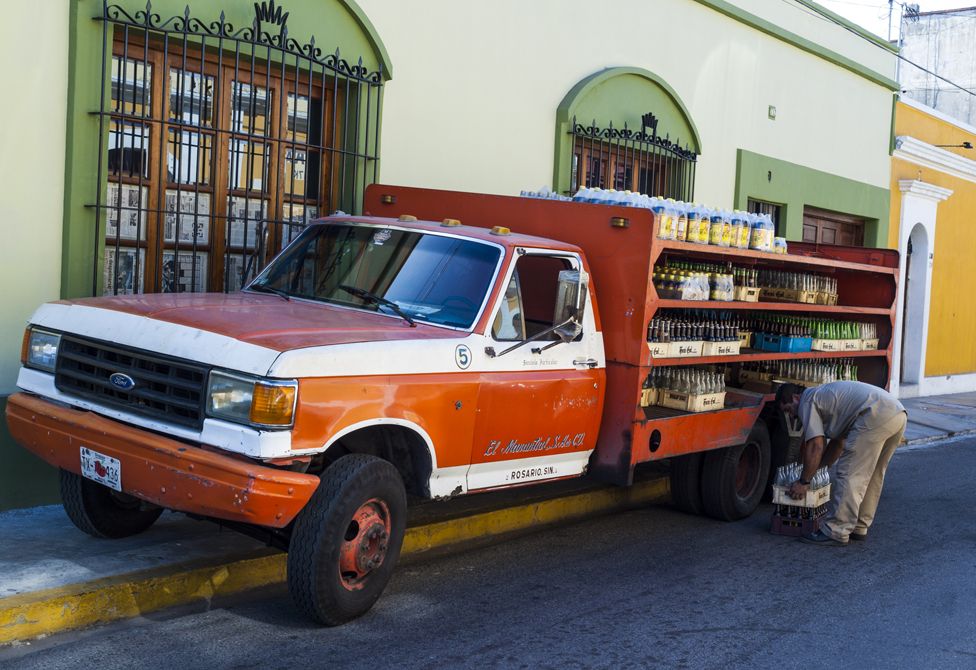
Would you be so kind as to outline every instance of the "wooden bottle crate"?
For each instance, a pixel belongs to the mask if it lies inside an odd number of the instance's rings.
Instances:
[[[702,356],[712,356],[735,355],[739,354],[741,345],[740,341],[731,342],[727,341],[721,342],[704,342],[702,352]]]
[[[704,341],[674,341],[670,343],[669,356],[673,358],[690,357],[698,357],[702,355]]]
[[[648,342],[648,346],[651,358],[666,358],[670,356],[670,342]]]
[[[659,391],[655,388],[645,388],[641,390],[640,407],[649,407],[658,404]]]
[[[774,484],[772,488],[773,490],[773,497],[772,502],[776,504],[789,505],[797,507],[814,508],[827,504],[830,498],[830,493],[832,485],[828,484],[816,490],[808,490],[804,498],[800,500],[795,500],[787,494],[788,487],[780,486]]]
[[[659,405],[673,409],[692,412],[701,412],[722,409],[724,408],[725,393],[693,394],[681,393],[670,390],[659,393]]]
[[[823,516],[812,519],[792,519],[773,514],[770,531],[773,534],[794,537],[799,537],[809,535],[820,529],[821,523]]]
[[[734,301],[753,302],[758,302],[760,298],[760,289],[757,287],[746,287],[740,286],[734,288]]]

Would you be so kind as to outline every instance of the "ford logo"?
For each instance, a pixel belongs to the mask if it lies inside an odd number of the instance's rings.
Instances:
[[[135,387],[135,381],[129,376],[123,373],[116,372],[109,376],[109,382],[115,387],[121,390],[129,390]]]

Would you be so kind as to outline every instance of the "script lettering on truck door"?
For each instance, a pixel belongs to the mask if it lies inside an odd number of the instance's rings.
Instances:
[[[569,334],[552,330],[567,321],[566,305],[575,305],[575,297],[566,293],[579,287],[582,267],[578,257],[522,249],[506,279],[506,289],[496,305],[487,339],[496,355],[487,361],[480,388],[471,467],[468,476],[469,489],[489,488],[513,483],[577,475],[584,470],[596,440],[602,405],[602,390],[605,373],[602,367],[602,346],[593,351],[594,322],[589,301],[581,298],[579,314],[573,315],[581,327]]]

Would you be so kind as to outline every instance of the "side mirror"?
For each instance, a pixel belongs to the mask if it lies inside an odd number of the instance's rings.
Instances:
[[[564,342],[570,342],[579,337],[583,330],[582,324],[588,290],[588,274],[581,270],[564,270],[559,273],[556,305],[554,314],[553,323],[560,324],[554,328],[555,334]]]

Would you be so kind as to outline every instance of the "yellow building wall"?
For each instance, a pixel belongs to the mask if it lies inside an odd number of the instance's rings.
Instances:
[[[924,182],[952,190],[954,194],[938,205],[934,250],[929,327],[925,368],[925,376],[942,376],[976,372],[976,245],[976,183],[896,158],[892,160],[891,183],[891,219],[889,229],[889,246],[897,249],[901,203],[901,194],[897,181],[907,179],[920,179]],[[976,146],[976,134],[903,103],[897,103],[895,129],[896,136],[907,135],[933,145],[957,145],[969,140]],[[976,160],[976,150],[950,149],[966,159]]]

